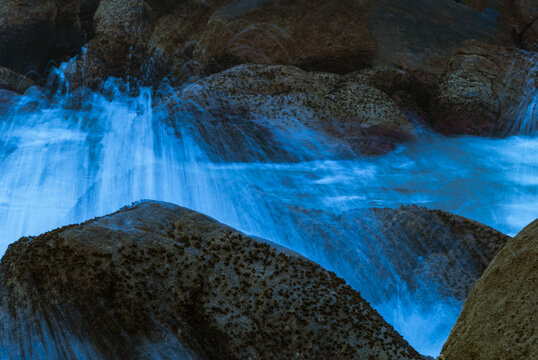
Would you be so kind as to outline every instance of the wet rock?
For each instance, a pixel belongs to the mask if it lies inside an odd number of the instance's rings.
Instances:
[[[30,87],[36,84],[31,80],[26,77],[16,73],[8,69],[0,67],[0,89],[9,90],[14,91],[21,94],[25,92]]]
[[[386,152],[394,148],[395,144],[411,138],[412,126],[393,100],[384,92],[373,87],[363,78],[344,77],[334,74],[315,72],[307,72],[295,67],[274,65],[241,65],[211,76],[183,88],[177,98],[183,104],[187,101],[191,101],[217,118],[232,114],[249,121],[240,125],[237,131],[243,131],[243,126],[250,123],[267,124],[268,129],[280,129],[299,136],[305,129],[316,132],[321,132],[352,151],[364,154],[378,154]],[[205,138],[214,139],[213,135]],[[225,122],[231,121],[228,116]]]
[[[511,238],[485,225],[441,210],[431,210],[413,205],[392,209],[357,209],[338,214],[295,208],[290,210],[290,219],[300,233],[300,239],[291,238],[295,245],[308,249],[307,254],[317,262],[341,274],[346,274],[346,279],[356,288],[360,288],[364,297],[376,304],[382,303],[404,289],[418,298],[423,305],[440,298],[453,299],[462,303],[469,294],[472,286],[481,275],[497,253]]]
[[[530,53],[513,48],[498,47],[484,44],[469,40],[450,60],[448,66],[440,82],[437,95],[433,102],[432,116],[435,128],[444,133],[449,134],[493,135],[498,136],[520,133],[524,120],[520,112],[526,108],[525,101],[531,101],[536,91],[537,70],[536,65],[536,54]]]
[[[66,358],[74,354],[91,358],[140,359],[160,358],[251,359],[329,358],[418,359],[422,358],[354,291],[344,281],[312,262],[286,249],[264,241],[248,237],[203,215],[169,204],[154,202],[142,202],[106,217],[52,231],[38,237],[24,238],[11,245],[0,263],[2,329],[0,333],[4,348],[15,358]]]
[[[535,221],[524,229],[503,248],[493,260],[482,276],[473,287],[471,293],[465,302],[463,310],[447,341],[444,346],[440,358],[445,360],[488,359],[531,359],[538,358],[538,302],[538,221]]]

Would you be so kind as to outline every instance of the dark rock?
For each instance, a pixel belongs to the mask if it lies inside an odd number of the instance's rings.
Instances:
[[[295,67],[274,65],[241,65],[211,76],[183,88],[173,100],[183,104],[187,101],[193,102],[216,118],[223,117],[218,130],[225,129],[227,125],[244,135],[251,124],[267,124],[267,131],[278,129],[296,135],[294,141],[299,142],[298,136],[306,129],[326,134],[320,138],[333,138],[335,142],[353,151],[368,155],[384,153],[393,149],[397,143],[412,138],[412,126],[396,104],[386,93],[371,86],[365,78],[358,76],[351,78],[328,73],[307,72]],[[236,146],[242,143],[231,133],[223,138],[230,138]],[[234,114],[240,119],[247,119],[239,123],[230,118],[229,114]],[[238,153],[247,154],[253,149],[240,149]],[[202,136],[212,141],[215,146],[215,136]],[[201,124],[207,130],[211,121]],[[252,146],[252,141],[242,141],[248,146]],[[275,147],[269,138],[269,142],[266,147]],[[220,154],[231,154],[223,149]],[[232,159],[245,161],[250,159]]]
[[[473,287],[471,293],[465,302],[463,310],[447,341],[444,346],[440,358],[445,360],[490,359],[538,359],[538,221],[535,221],[524,229],[500,251]]]
[[[65,59],[66,56],[73,55],[82,45],[82,36],[79,16],[79,6],[76,0],[51,1],[47,0],[2,0],[0,4],[0,65],[23,74],[30,72],[43,72],[48,65],[49,61]]]
[[[516,22],[516,33],[519,38],[521,47],[528,50],[538,51],[538,24],[536,20],[538,19],[538,3],[533,0],[515,0],[513,3]]]
[[[510,11],[506,10],[508,1],[500,0],[492,0],[488,3],[497,3],[484,11],[460,4],[453,0],[417,0],[413,1],[401,0],[382,0],[374,2],[373,18],[371,30],[377,50],[375,64],[399,68],[409,72],[420,71],[438,76],[442,74],[448,60],[466,40],[473,39],[502,46],[513,46],[512,29],[511,23],[506,18]]]
[[[432,114],[435,128],[446,134],[462,134],[503,136],[521,132],[523,126],[520,112],[526,108],[525,100],[533,101],[536,90],[536,81],[538,74],[535,60],[537,55],[513,48],[500,47],[469,41],[450,59],[448,66],[440,82],[436,97],[433,101]]]
[[[154,202],[143,202],[106,217],[52,231],[38,237],[24,238],[10,246],[0,264],[2,329],[0,333],[4,348],[12,358],[61,358],[80,357],[126,359],[173,358],[231,359],[292,359],[366,358],[377,359],[422,359],[354,290],[342,280],[314,263],[288,250],[258,239],[250,238],[203,215],[169,204]]]
[[[3,89],[17,92],[22,94],[29,88],[36,84],[31,80],[26,77],[16,73],[8,69],[0,67],[0,89]]]
[[[346,279],[356,288],[360,288],[363,296],[373,303],[382,303],[396,293],[398,288],[405,286],[411,294],[416,294],[422,303],[441,298],[450,298],[462,302],[466,299],[473,285],[483,272],[497,253],[510,238],[503,234],[487,226],[465,218],[439,210],[431,210],[413,205],[392,209],[361,209],[344,212],[338,215],[325,212],[292,208],[290,219],[298,230],[304,243],[300,245],[311,258],[340,274],[346,274]]]

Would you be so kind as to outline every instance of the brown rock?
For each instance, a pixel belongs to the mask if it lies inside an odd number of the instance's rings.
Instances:
[[[422,359],[354,290],[333,274],[295,253],[262,240],[250,238],[207,217],[171,204],[144,202],[105,217],[54,231],[35,238],[24,238],[9,247],[0,266],[0,306],[2,319],[0,333],[2,348],[21,359],[31,358],[41,349],[46,349],[49,358],[67,358],[74,354],[91,358],[146,359],[164,356],[171,358],[231,359],[292,359],[370,358],[375,359]]]
[[[530,50],[538,51],[538,27],[537,23],[538,13],[538,3],[533,0],[517,0],[513,2],[516,24],[516,32],[521,41],[520,46],[525,49]]]
[[[371,86],[359,76],[355,79],[327,73],[307,72],[295,67],[274,65],[240,65],[187,86],[178,94],[182,104],[187,100],[194,102],[199,107],[212,114],[214,118],[225,117],[228,124],[232,121],[227,115],[234,114],[242,123],[233,126],[243,134],[244,128],[254,122],[295,134],[299,134],[305,129],[321,132],[350,149],[365,154],[377,154],[389,151],[400,141],[410,139],[412,127],[394,101],[385,93]],[[206,121],[203,125],[206,129],[209,125]],[[215,139],[213,135],[204,138]],[[227,137],[233,140],[234,134]]]
[[[22,94],[29,88],[36,84],[31,80],[26,77],[16,73],[8,69],[0,67],[0,89],[3,89],[17,92]]]
[[[356,288],[360,288],[363,296],[374,303],[382,303],[396,293],[398,287],[405,286],[411,294],[417,294],[423,304],[442,298],[448,298],[463,302],[469,294],[472,286],[482,274],[496,254],[510,238],[503,234],[483,224],[441,210],[431,210],[413,205],[392,209],[361,209],[344,212],[338,215],[317,211],[294,209],[291,214],[291,221],[296,222],[305,249],[312,249],[312,256],[323,254],[317,261],[341,274],[346,274],[346,279]],[[380,282],[384,284],[385,295],[379,287]],[[355,272],[351,269],[361,269]]]
[[[471,7],[462,5],[453,0],[417,0],[413,1],[401,0],[382,0],[374,2],[372,26],[371,30],[377,50],[374,64],[404,69],[409,72],[420,71],[438,76],[442,74],[448,60],[466,40],[473,39],[502,46],[508,46],[513,45],[511,22],[505,19],[510,12],[507,8],[507,1],[486,0],[481,3],[495,3],[488,11],[477,10]]]
[[[474,286],[466,302],[458,320],[443,348],[441,358],[447,360],[488,359],[538,359],[538,220],[523,230],[500,251]]]
[[[78,17],[79,9],[77,0],[48,1],[44,0],[2,0],[0,4],[0,65],[24,74],[30,71],[43,72],[51,59],[62,59],[78,50],[82,43],[81,25]]]
[[[499,136],[519,133],[522,127],[520,113],[525,107],[524,100],[532,101],[532,93],[536,88],[537,69],[534,60],[537,56],[517,49],[492,46],[483,44],[473,41],[469,41],[451,58],[439,85],[437,96],[433,102],[432,116],[435,128],[446,134],[494,135]]]
[[[221,59],[226,59],[225,63],[235,64],[246,63],[295,65],[307,69],[344,73],[370,64],[376,48],[370,35],[370,11],[369,6],[357,1],[349,0],[334,0],[313,2],[308,0],[292,1],[267,1],[255,2],[244,0],[223,6],[213,13],[199,39],[200,45],[204,50],[199,59],[209,67],[210,73],[221,69]]]

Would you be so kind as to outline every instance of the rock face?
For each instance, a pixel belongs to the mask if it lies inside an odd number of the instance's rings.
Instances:
[[[3,89],[17,92],[23,94],[29,87],[36,85],[33,81],[27,78],[8,69],[0,67],[0,89]]]
[[[0,36],[2,47],[0,65],[19,72],[44,68],[50,60],[70,53],[87,40],[90,63],[102,63],[105,70],[97,75],[145,76],[152,66],[163,66],[177,78],[183,80],[191,75],[211,74],[245,63],[294,65],[309,70],[344,73],[375,65],[389,66],[410,71],[422,71],[439,76],[446,61],[466,40],[473,39],[505,46],[514,45],[512,26],[516,27],[517,36],[526,44],[534,41],[531,35],[535,26],[535,5],[529,0],[516,1],[513,5],[507,0],[462,1],[444,0],[423,0],[411,2],[402,0],[349,0],[309,1],[221,0],[201,1],[67,0],[53,2],[41,0],[3,1],[0,14]],[[513,11],[516,15],[516,24],[512,24],[509,15]]]
[[[441,359],[451,360],[482,359],[538,359],[538,220],[523,230],[500,251],[474,286],[459,318],[442,350]]]
[[[509,21],[510,5],[508,0],[465,1],[461,4],[453,0],[417,0],[413,1],[399,0],[381,0],[372,2],[374,7],[372,14],[372,32],[377,51],[375,63],[398,68],[408,71],[419,71],[439,76],[443,72],[447,60],[466,40],[474,39],[494,44],[508,46],[513,45],[511,34],[511,26]],[[480,2],[485,3],[490,3],[485,6],[468,6],[464,4]]]
[[[289,138],[298,143],[301,141],[301,134],[307,130],[325,134],[322,138],[332,138],[343,150],[352,149],[347,153],[379,154],[393,149],[396,143],[412,138],[412,126],[394,101],[385,93],[371,86],[366,76],[344,77],[335,74],[314,72],[307,72],[295,67],[271,65],[241,65],[211,76],[183,88],[173,100],[182,103],[191,102],[211,115],[212,119],[200,124],[202,138],[211,140],[211,148],[219,154],[237,155],[230,160],[254,160],[244,157],[253,152],[252,142],[249,138],[241,139],[246,133],[254,137],[259,136],[259,128],[266,127],[265,132],[289,132]],[[260,152],[269,154],[278,152],[285,144],[278,145],[277,139],[270,139],[268,135]],[[218,138],[231,140],[234,146],[218,146]],[[211,133],[212,129],[221,133],[220,137]],[[305,137],[304,141],[313,140],[306,132]],[[223,136],[222,131],[230,133]],[[253,126],[259,127],[255,132]],[[243,149],[240,144],[247,145]],[[230,151],[235,146],[235,152]]]
[[[505,15],[511,12],[509,1],[500,0],[469,6],[459,4],[453,0],[419,1],[412,2],[400,0],[366,1],[347,0],[343,1],[254,1],[250,0],[234,1],[227,0],[166,2],[122,0],[102,0],[95,13],[94,21],[95,37],[88,44],[90,64],[96,62],[104,64],[106,69],[101,75],[126,76],[144,78],[170,73],[180,82],[222,71],[243,63],[294,65],[308,71],[326,71],[341,74],[372,66],[387,66],[422,73],[424,82],[429,84],[442,73],[447,59],[469,38],[507,46],[513,45],[510,23]]]
[[[72,55],[81,47],[83,40],[82,30],[79,16],[80,8],[76,0],[51,1],[47,0],[1,0],[0,5],[0,65],[23,74],[33,71],[38,72],[43,72],[51,59],[60,59],[68,55]]]
[[[298,65],[307,69],[337,72],[345,72],[365,66],[371,62],[375,49],[370,33],[370,6],[366,2],[349,0],[310,1],[306,0],[292,1],[257,1],[243,0],[230,2],[214,10],[208,18],[205,27],[197,26],[202,30],[199,34],[193,33],[187,41],[197,40],[200,51],[193,52],[193,59],[203,64],[209,73],[223,70],[233,65],[245,63]],[[178,44],[169,43],[172,38],[167,34],[179,32],[176,28],[168,26],[168,19],[164,19],[166,26],[156,26],[166,32],[158,31],[154,32],[155,37],[152,45],[157,48],[177,48]],[[165,51],[167,56],[171,51]],[[181,22],[178,26],[183,29]]]
[[[520,46],[525,49],[530,50],[538,51],[538,22],[536,21],[538,18],[538,4],[532,0],[516,0],[514,3],[514,11],[516,20],[516,24],[515,28],[520,41]]]
[[[526,108],[525,100],[534,101],[538,76],[536,63],[537,55],[513,49],[482,44],[474,41],[468,41],[450,60],[448,66],[440,82],[437,94],[432,103],[432,111],[435,128],[444,133],[454,134],[492,135],[499,136],[520,132],[522,124],[517,122],[521,115],[519,111]]]
[[[465,218],[439,210],[431,210],[413,205],[392,209],[362,209],[350,211],[337,215],[319,211],[314,213],[306,210],[296,209],[291,214],[291,220],[297,224],[296,228],[302,229],[303,248],[311,250],[309,256],[325,266],[341,274],[346,274],[346,278],[355,288],[360,288],[363,296],[373,303],[380,303],[391,297],[404,284],[411,293],[417,294],[423,303],[427,303],[429,299],[448,298],[463,302],[469,294],[472,286],[482,274],[496,254],[510,238],[503,234],[487,226]],[[383,292],[379,290],[380,284],[384,286],[385,298],[378,298]],[[369,289],[377,289],[370,293]]]
[[[143,202],[106,217],[56,230],[34,238],[24,238],[9,247],[0,265],[2,330],[0,338],[9,344],[1,347],[11,358],[68,358],[74,354],[80,357],[116,359],[195,358],[205,359],[322,358],[422,359],[355,291],[332,273],[288,250],[244,235],[200,214],[169,204],[153,202]]]

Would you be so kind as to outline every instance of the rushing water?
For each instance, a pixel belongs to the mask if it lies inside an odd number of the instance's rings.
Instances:
[[[342,160],[332,151],[331,142],[321,134],[305,132],[296,139],[292,135],[261,123],[251,130],[237,125],[234,131],[241,133],[241,139],[226,139],[230,131],[200,121],[200,112],[181,106],[170,112],[166,104],[155,100],[150,89],[141,89],[137,95],[129,96],[119,89],[124,85],[110,80],[101,94],[87,91],[66,95],[65,88],[52,97],[34,89],[21,96],[5,92],[0,93],[0,254],[20,236],[38,234],[53,228],[109,213],[139,199],[153,199],[171,202],[205,213],[242,231],[284,244],[331,269],[336,267],[329,259],[339,254],[326,254],[330,249],[309,245],[302,236],[300,222],[290,221],[293,209],[317,210],[337,214],[350,209],[377,207],[395,207],[401,204],[415,204],[447,210],[482,222],[509,234],[514,234],[538,216],[538,139],[529,135],[500,140],[469,137],[444,138],[424,131],[417,142],[403,145],[385,156]],[[390,291],[380,285],[377,289],[356,278],[350,271],[337,271],[364,295],[398,331],[421,353],[437,355],[462,307],[455,299],[432,296],[427,302],[410,293],[403,282]],[[527,98],[517,124],[531,134],[535,123],[536,92]],[[227,151],[245,146],[256,151],[248,153],[248,161],[231,162]],[[267,138],[276,144],[284,161],[265,156]],[[365,274],[381,285],[386,279],[377,278],[375,273]],[[360,238],[352,240],[361,248]],[[263,138],[250,136],[262,132]]]

